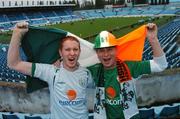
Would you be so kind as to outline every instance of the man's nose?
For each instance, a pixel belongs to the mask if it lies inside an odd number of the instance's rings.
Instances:
[[[108,56],[108,50],[106,48],[104,51],[104,56]]]

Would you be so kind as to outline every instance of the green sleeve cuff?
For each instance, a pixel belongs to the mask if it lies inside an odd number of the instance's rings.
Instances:
[[[31,76],[34,77],[34,75],[36,67],[35,63],[32,63]]]

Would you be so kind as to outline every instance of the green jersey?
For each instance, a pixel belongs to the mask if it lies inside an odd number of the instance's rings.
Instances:
[[[134,86],[133,80],[131,80],[121,83],[119,83],[118,78],[118,73],[117,66],[116,68],[105,70],[107,69],[103,69],[104,86],[105,90],[106,117],[109,119],[119,119],[136,118],[137,114],[138,116],[138,111],[136,102]],[[136,78],[140,75],[144,74],[148,74],[151,73],[150,68],[150,62],[148,61],[144,61],[136,62],[128,61],[124,63],[127,65],[127,66],[130,72],[130,76],[131,74],[132,78]],[[96,84],[96,86],[98,86],[99,78],[100,74],[98,69],[103,68],[102,64],[96,64],[88,68],[91,72],[94,80]]]

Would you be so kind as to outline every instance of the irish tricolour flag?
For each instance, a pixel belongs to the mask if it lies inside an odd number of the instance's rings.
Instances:
[[[99,62],[95,52],[93,48],[93,44],[69,32],[59,29],[54,29],[38,27],[29,27],[29,31],[28,32],[24,37],[22,41],[22,47],[27,57],[27,60],[31,62],[38,63],[46,63],[51,64],[61,57],[59,57],[59,55],[58,51],[59,47],[59,43],[62,38],[70,35],[74,36],[78,38],[81,44],[81,52],[79,62],[82,66],[89,66]],[[140,60],[142,59],[142,55],[146,33],[146,28],[144,24],[143,26],[122,37],[117,39],[117,45],[118,53],[117,57],[121,59],[122,60]],[[37,78],[28,77],[26,81],[27,85],[27,91],[29,92],[46,87],[47,87],[47,84],[43,81],[35,79]]]

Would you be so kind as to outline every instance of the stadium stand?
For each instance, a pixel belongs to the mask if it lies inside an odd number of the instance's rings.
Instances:
[[[0,31],[1,29],[5,30],[9,30],[13,28],[11,27],[18,21],[27,21],[31,24],[29,25],[43,25],[51,23],[52,24],[57,23],[68,22],[72,21],[85,19],[102,18],[106,17],[123,16],[132,15],[147,16],[160,15],[158,14],[165,15],[173,15],[179,13],[180,13],[180,10],[178,6],[172,6],[171,4],[169,5],[160,5],[152,6],[136,7],[132,8],[128,7],[120,8],[98,9],[89,10],[73,11],[69,8],[66,8],[57,10],[41,11],[43,10],[37,11],[26,11],[20,12],[22,11],[10,13],[9,12],[5,13],[0,13]]]
[[[2,114],[2,118],[5,119],[18,119],[20,118],[16,115],[12,114],[13,115],[8,115]]]
[[[163,49],[166,54],[169,65],[168,68],[177,68],[179,66],[180,62],[180,51],[178,50],[178,46],[176,41],[177,37],[180,33],[180,19],[175,19],[177,20],[172,21],[161,28],[160,28],[158,32],[158,36],[161,46],[162,44]],[[145,60],[152,59],[152,51],[150,46],[148,42],[147,43],[146,41],[143,55],[143,59]]]
[[[155,115],[154,109],[150,109],[148,110],[139,110],[140,115],[141,119],[154,119]]]
[[[30,116],[32,117],[28,116],[25,116],[25,119],[43,119],[39,116]]]
[[[0,119],[50,119],[50,114],[37,114],[33,115],[31,114],[17,113],[9,112],[11,113],[7,112],[0,112]]]
[[[180,117],[180,104],[178,103],[171,105],[167,105],[159,106],[148,108],[143,108],[139,109],[139,111],[141,119],[176,119]],[[50,119],[50,114],[33,114],[33,115],[25,113],[14,113],[10,112],[12,113],[6,112],[0,112],[0,119]],[[93,113],[90,113],[89,115],[89,119],[93,119]]]
[[[173,107],[165,107],[161,110],[160,115],[161,119],[162,118],[172,117],[179,114],[179,106],[175,106]]]
[[[46,12],[48,11],[40,11],[20,12],[20,11],[16,13],[0,13],[0,30],[6,30],[4,31],[11,30],[15,24],[16,23],[19,21],[26,21],[30,23],[30,25],[43,25],[51,23],[51,24],[59,22],[64,22],[73,21],[78,19],[81,17],[79,17],[72,12],[71,9],[63,9],[59,10],[53,10]]]
[[[0,48],[1,46],[0,53],[0,65],[1,63],[0,68],[0,81],[11,82],[24,83],[24,79],[25,81],[26,76],[20,73],[13,70],[10,70],[7,66],[7,57],[8,45],[1,45]],[[23,60],[26,60],[26,58],[24,54],[23,53],[22,49],[20,50],[21,52],[21,56]]]

